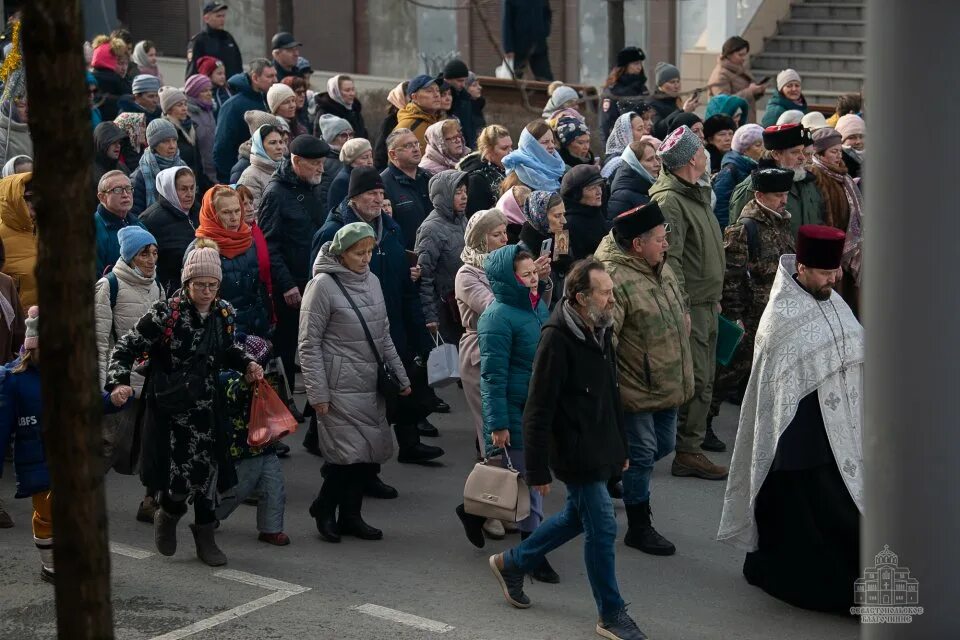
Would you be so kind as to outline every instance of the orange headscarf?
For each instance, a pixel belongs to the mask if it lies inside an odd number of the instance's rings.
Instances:
[[[229,187],[222,185],[217,185],[205,192],[200,212],[200,223],[195,235],[199,238],[207,238],[217,243],[221,254],[227,258],[232,259],[246,252],[253,243],[252,228],[243,220],[242,213],[240,226],[237,231],[230,231],[225,228],[219,218],[213,204],[214,195],[227,191],[239,198],[239,194]]]

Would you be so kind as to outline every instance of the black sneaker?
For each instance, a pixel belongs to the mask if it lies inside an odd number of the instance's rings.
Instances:
[[[613,640],[647,640],[647,636],[641,631],[627,613],[625,607],[614,615],[610,621],[599,620],[597,624],[596,632],[599,636]]]
[[[522,572],[505,568],[502,569],[498,567],[496,561],[499,555],[493,555],[489,557],[488,563],[491,569],[500,584],[503,593],[505,598],[509,604],[517,608],[523,609],[531,607],[531,602],[523,591],[524,575]]]
[[[446,414],[451,412],[451,408],[450,405],[438,397],[436,400],[433,408],[433,412]]]

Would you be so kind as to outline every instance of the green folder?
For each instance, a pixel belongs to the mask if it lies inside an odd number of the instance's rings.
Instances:
[[[722,315],[718,315],[718,334],[716,354],[716,361],[723,366],[729,365],[744,334],[744,329],[737,324]]]

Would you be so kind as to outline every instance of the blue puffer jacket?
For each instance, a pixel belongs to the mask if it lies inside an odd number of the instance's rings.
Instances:
[[[481,360],[481,374],[480,387],[486,455],[494,455],[498,450],[493,447],[491,433],[506,428],[510,430],[510,447],[519,449],[523,448],[522,417],[541,329],[550,316],[543,300],[539,300],[535,309],[531,305],[529,290],[516,280],[513,264],[514,257],[520,249],[517,245],[507,245],[491,253],[485,260],[485,271],[496,299],[481,315],[477,327]],[[541,282],[541,295],[545,288]]]
[[[249,129],[244,119],[244,114],[249,110],[270,111],[264,94],[252,88],[248,74],[238,73],[228,79],[228,86],[236,93],[225,102],[218,112],[215,135],[214,158],[218,179],[222,183],[227,183],[231,169],[238,159],[238,149],[241,143],[250,138]]]
[[[50,489],[50,479],[42,436],[42,404],[40,394],[40,374],[36,367],[31,366],[24,372],[12,373],[15,361],[0,369],[3,380],[0,386],[0,451],[6,451],[11,433],[14,437],[14,456],[17,485],[16,498],[25,498]],[[2,459],[0,459],[0,470],[2,470]]]
[[[729,224],[729,212],[730,200],[734,190],[757,166],[756,161],[734,150],[730,150],[724,154],[721,164],[721,169],[713,180],[713,190],[716,197],[714,212],[718,220],[721,231]]]

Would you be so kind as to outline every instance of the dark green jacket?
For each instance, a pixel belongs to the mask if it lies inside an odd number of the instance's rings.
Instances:
[[[813,174],[808,172],[803,180],[794,182],[788,194],[786,209],[791,215],[790,225],[795,240],[799,227],[806,224],[822,224],[822,199]],[[749,175],[736,187],[730,200],[729,221],[731,225],[737,221],[742,211],[747,204],[755,199],[755,194],[752,184],[752,179]]]

